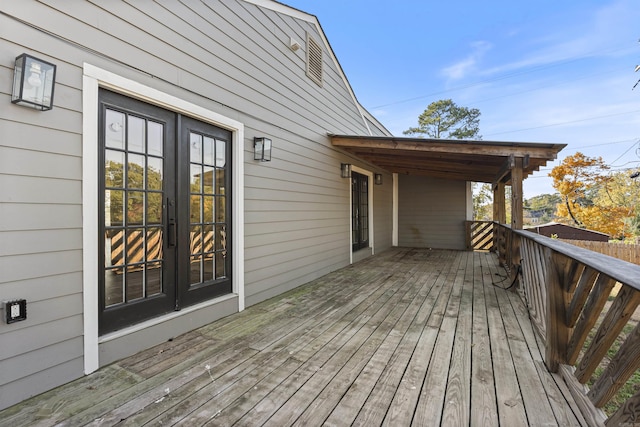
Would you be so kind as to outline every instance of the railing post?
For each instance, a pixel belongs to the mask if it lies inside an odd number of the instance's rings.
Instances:
[[[560,364],[566,364],[566,358],[569,335],[569,329],[566,322],[566,305],[567,294],[565,288],[565,277],[567,258],[555,252],[549,248],[544,248],[544,260],[547,265],[546,290],[546,343],[545,362],[547,367],[550,372],[558,372]]]

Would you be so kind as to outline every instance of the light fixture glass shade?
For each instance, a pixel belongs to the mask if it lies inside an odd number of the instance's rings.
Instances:
[[[15,62],[13,87],[12,96],[12,103],[29,107],[43,111],[52,109],[55,83],[56,65],[50,63],[36,58],[27,54],[22,54],[16,58]]]
[[[254,160],[265,161],[271,161],[272,140],[268,138],[262,137],[254,137]]]
[[[382,185],[383,181],[383,179],[382,174],[378,173],[375,173],[374,176],[374,181],[375,185]]]
[[[351,178],[352,172],[352,165],[350,164],[345,163],[341,163],[341,177],[344,178]]]

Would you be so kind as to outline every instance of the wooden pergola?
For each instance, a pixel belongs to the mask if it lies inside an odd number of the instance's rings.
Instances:
[[[330,135],[332,144],[362,159],[391,173],[425,176],[448,179],[488,183],[492,184],[494,204],[493,219],[502,223],[506,223],[505,196],[505,185],[511,185],[512,208],[511,225],[513,229],[522,229],[523,221],[523,197],[522,184],[523,180],[548,162],[557,158],[558,152],[564,148],[567,144],[532,143],[493,141],[431,139],[423,138],[385,137],[337,135]]]

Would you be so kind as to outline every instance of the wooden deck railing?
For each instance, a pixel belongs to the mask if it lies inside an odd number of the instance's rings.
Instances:
[[[492,250],[494,246],[493,231],[493,221],[465,221],[466,234],[466,246],[467,250]]]
[[[500,259],[513,271],[521,273],[519,290],[529,309],[530,316],[545,346],[545,362],[549,370],[561,374],[587,420],[593,425],[622,426],[640,425],[640,383],[640,367],[640,325],[634,315],[640,302],[640,266],[526,231],[512,230],[507,226],[495,224],[494,230]],[[624,386],[630,389],[627,394],[619,393]]]

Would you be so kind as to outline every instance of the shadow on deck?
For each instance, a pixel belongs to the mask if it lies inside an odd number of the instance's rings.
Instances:
[[[434,425],[461,426],[586,425],[559,376],[548,373],[524,305],[517,294],[501,289],[511,284],[492,253],[394,248],[231,316],[109,366],[93,374],[0,412],[0,425],[146,425],[230,426],[341,425],[377,426]]]

